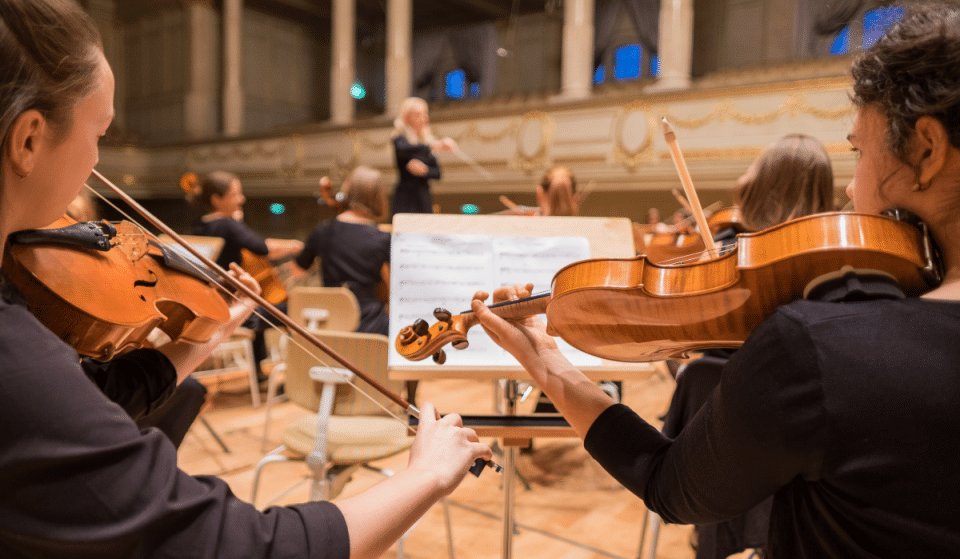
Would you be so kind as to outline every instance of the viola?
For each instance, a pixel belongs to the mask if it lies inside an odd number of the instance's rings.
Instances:
[[[166,249],[154,238],[132,223],[78,222],[65,216],[47,228],[23,231],[10,235],[3,259],[3,271],[24,296],[31,311],[42,323],[82,355],[102,360],[145,346],[147,335],[158,327],[172,339],[194,343],[206,342],[230,316],[227,303],[212,284],[178,253]]]
[[[518,319],[546,312],[548,333],[589,354],[614,361],[639,362],[685,357],[689,351],[720,347],[736,348],[779,306],[805,296],[805,290],[812,289],[841,270],[851,269],[894,279],[906,295],[917,296],[939,283],[938,268],[930,239],[918,228],[887,216],[834,212],[801,217],[756,233],[742,234],[718,256],[709,260],[660,265],[642,256],[630,259],[590,259],[568,265],[554,275],[550,293],[490,306],[494,313],[506,319]],[[467,331],[480,321],[469,311],[456,316],[440,308],[433,312],[438,321],[430,327],[421,319],[401,330],[394,344],[399,354],[410,360],[420,360],[432,355],[438,363],[445,359],[441,348],[449,343],[459,350],[468,346]]]

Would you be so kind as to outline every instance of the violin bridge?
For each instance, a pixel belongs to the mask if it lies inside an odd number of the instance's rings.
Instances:
[[[125,220],[116,224],[117,233],[114,240],[114,246],[132,262],[135,262],[147,254],[148,238],[138,226],[131,222]]]

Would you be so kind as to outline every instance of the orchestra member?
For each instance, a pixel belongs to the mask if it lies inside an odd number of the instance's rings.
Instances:
[[[858,212],[877,214],[892,207],[908,210],[925,222],[943,257],[944,281],[922,297],[841,302],[799,300],[779,308],[754,331],[723,368],[719,385],[690,423],[672,440],[602,392],[564,358],[538,318],[509,322],[494,315],[482,302],[488,294],[478,292],[472,308],[492,338],[517,358],[579,434],[593,457],[667,522],[704,524],[726,520],[773,496],[767,551],[768,557],[949,557],[960,548],[960,519],[953,510],[960,497],[957,409],[960,405],[960,353],[956,349],[960,323],[960,7],[956,3],[928,2],[907,5],[903,19],[853,61],[853,95],[858,111],[848,139],[859,158],[848,191]],[[532,285],[498,289],[494,302],[527,295]]]
[[[579,194],[576,189],[576,179],[573,173],[566,167],[558,166],[552,168],[545,173],[537,187],[536,192],[539,211],[538,215],[549,216],[579,216]]]
[[[275,260],[298,253],[304,245],[297,239],[287,239],[263,238],[243,223],[243,206],[246,200],[240,180],[233,174],[216,170],[197,182],[182,181],[188,203],[206,212],[192,225],[191,234],[200,236],[219,237],[225,241],[215,263],[225,269],[232,263],[241,264],[243,248],[268,260]],[[261,384],[267,379],[259,364],[269,356],[264,333],[271,325],[261,317],[264,313],[262,309],[250,316],[243,326],[253,332],[253,350],[256,375]],[[274,306],[285,312],[285,302]]]
[[[1,546],[3,557],[79,558],[180,557],[202,553],[211,557],[378,557],[437,501],[456,487],[476,458],[492,456],[472,430],[461,428],[456,414],[436,420],[434,406],[425,403],[418,435],[411,449],[409,468],[369,489],[335,503],[314,502],[259,511],[234,496],[224,481],[211,476],[191,477],[178,469],[175,447],[157,429],[142,430],[82,372],[77,354],[15,300],[5,279],[0,309],[0,360],[3,369],[0,414],[0,486]],[[74,0],[0,0],[0,146],[1,241],[15,231],[46,226],[62,216],[98,161],[98,141],[113,120],[114,79],[93,23]],[[208,344],[173,342],[154,351],[140,352],[129,366],[142,380],[183,378],[248,314],[250,301],[240,300],[231,306],[231,318]],[[234,266],[234,274],[253,290],[257,283]],[[108,278],[104,278],[104,290],[123,288]]]
[[[458,147],[455,141],[450,138],[435,139],[429,126],[428,105],[423,99],[412,97],[407,99],[402,103],[399,116],[395,119],[393,143],[398,179],[393,195],[392,213],[433,213],[433,204],[429,180],[441,178],[441,170],[434,154],[438,152],[456,152]]]
[[[339,194],[341,211],[335,218],[319,224],[304,244],[304,248],[294,260],[299,267],[308,270],[318,257],[321,262],[323,285],[334,287],[345,286],[354,293],[360,306],[361,317],[357,331],[388,335],[388,317],[385,304],[377,295],[377,285],[384,281],[389,282],[390,234],[379,229],[376,224],[387,215],[386,196],[379,171],[361,165],[353,170],[341,187]]]

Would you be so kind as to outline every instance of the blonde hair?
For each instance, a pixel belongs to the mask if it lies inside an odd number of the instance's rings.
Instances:
[[[344,203],[347,208],[362,214],[376,221],[381,220],[386,214],[387,203],[386,194],[382,185],[380,172],[365,166],[359,166],[351,172],[340,191],[344,193]]]
[[[734,199],[739,208],[744,225],[750,230],[758,231],[798,217],[832,210],[834,202],[834,179],[831,161],[823,145],[815,138],[802,134],[788,134],[765,150],[756,162],[756,175],[734,193]]]
[[[574,216],[578,214],[578,201],[576,197],[576,179],[573,173],[566,167],[558,166],[547,171],[541,179],[540,187],[546,198],[546,207],[541,209],[543,215],[562,216]],[[570,182],[563,181],[553,185],[553,176],[559,172],[565,172],[570,177]]]
[[[407,120],[409,113],[416,109],[421,108],[426,112],[429,109],[426,101],[417,97],[409,97],[402,102],[399,114],[394,121],[394,136],[404,136],[409,142],[416,144],[425,144],[429,145],[435,142],[436,140],[429,126],[425,127],[422,134],[419,134],[407,124]]]

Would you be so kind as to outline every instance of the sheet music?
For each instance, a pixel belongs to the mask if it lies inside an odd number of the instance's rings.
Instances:
[[[439,307],[456,314],[469,310],[473,293],[481,290],[490,293],[497,287],[517,284],[534,283],[534,294],[549,290],[553,276],[566,264],[590,258],[590,246],[586,237],[530,237],[450,234],[394,233],[392,240],[391,269],[390,338],[395,340],[401,328],[410,325],[417,319],[424,319],[431,325],[437,321],[431,312]],[[486,366],[518,365],[514,358],[497,346],[478,325],[468,332],[469,348],[461,351],[448,346],[444,348],[447,358],[445,366],[459,365]],[[573,363],[579,366],[598,366],[600,359],[574,349],[557,337],[558,345]],[[412,364],[397,353],[391,343],[390,366]],[[431,358],[418,363],[434,365]]]

